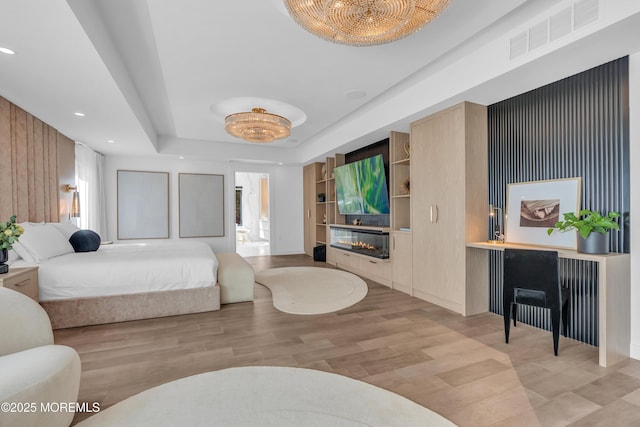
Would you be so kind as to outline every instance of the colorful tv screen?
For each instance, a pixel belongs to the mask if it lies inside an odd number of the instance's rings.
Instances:
[[[334,170],[338,208],[339,214],[389,214],[389,200],[382,154],[372,157],[337,167]]]

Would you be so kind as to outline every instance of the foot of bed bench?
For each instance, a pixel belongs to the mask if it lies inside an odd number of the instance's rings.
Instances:
[[[251,301],[254,299],[254,285],[255,279],[253,267],[237,253],[215,253],[219,263],[217,274],[217,279],[220,286],[221,303],[224,304]]]

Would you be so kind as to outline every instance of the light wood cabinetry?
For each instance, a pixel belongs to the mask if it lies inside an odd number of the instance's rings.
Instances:
[[[413,277],[413,295],[465,315],[486,311],[488,303],[488,288],[482,289],[470,286],[475,277],[486,277],[487,265],[467,258],[466,242],[481,240],[486,237],[486,204],[488,199],[487,168],[487,122],[486,107],[465,102],[415,122],[411,126],[411,178]]]
[[[397,132],[390,132],[390,179],[391,213],[391,244],[390,253],[392,264],[392,288],[413,295],[412,266],[411,205],[411,193],[410,189],[411,179],[411,157],[410,134]]]
[[[335,255],[336,266],[340,268],[351,272],[375,281],[391,288],[391,275],[392,269],[390,259],[379,259],[333,248]]]
[[[390,255],[392,263],[392,288],[413,296],[413,274],[412,267],[413,263],[412,252],[412,237],[411,233],[399,231],[392,231],[391,236]]]
[[[391,132],[390,137],[390,173],[391,219],[391,226],[392,230],[397,230],[410,231],[411,227],[411,201],[410,184],[411,176],[410,135],[406,133],[396,132]]]
[[[38,275],[38,267],[28,267],[26,268],[10,268],[9,272],[0,275],[0,286],[19,292],[33,299],[37,302],[39,300]]]
[[[304,246],[305,254],[313,257],[313,249],[316,244],[316,225],[317,221],[316,190],[316,186],[317,178],[321,172],[321,163],[313,163],[304,167],[303,172],[303,182],[304,192],[303,196],[304,214]]]

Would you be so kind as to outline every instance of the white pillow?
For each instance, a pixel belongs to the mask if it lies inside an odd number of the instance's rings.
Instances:
[[[18,253],[13,249],[9,249],[11,250],[8,250],[8,258],[7,265],[10,265],[17,260],[21,258],[20,257]]]
[[[73,224],[69,222],[66,222],[62,223],[47,223],[52,225],[53,226],[64,235],[67,239],[68,240],[76,231],[80,230],[80,228]]]
[[[51,224],[35,225],[27,223],[20,224],[25,229],[24,234],[20,237],[19,242],[33,258],[36,263],[39,263],[53,257],[74,252],[73,248],[69,242],[61,232]],[[18,251],[23,258],[25,257]]]
[[[33,257],[27,250],[24,246],[19,243],[21,242],[15,242],[13,245],[13,249],[17,254],[20,257],[26,261],[30,263],[35,263]]]

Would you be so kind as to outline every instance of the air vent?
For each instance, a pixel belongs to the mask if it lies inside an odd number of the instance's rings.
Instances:
[[[514,59],[527,53],[527,33],[525,32],[518,35],[512,38],[511,37],[510,50],[510,59]]]
[[[548,21],[546,20],[528,29],[529,31],[529,51],[532,51],[542,46],[548,42]]]
[[[599,0],[583,0],[577,1],[574,5],[574,31],[588,24],[596,21],[599,17]]]
[[[569,6],[542,21],[530,26],[527,30],[510,38],[510,59],[514,60],[547,44],[555,41],[579,29],[600,19],[601,11],[601,0],[577,0],[573,2],[564,1]]]
[[[570,7],[550,17],[550,41],[554,41],[561,37],[566,35],[570,33],[572,28],[572,10]]]

